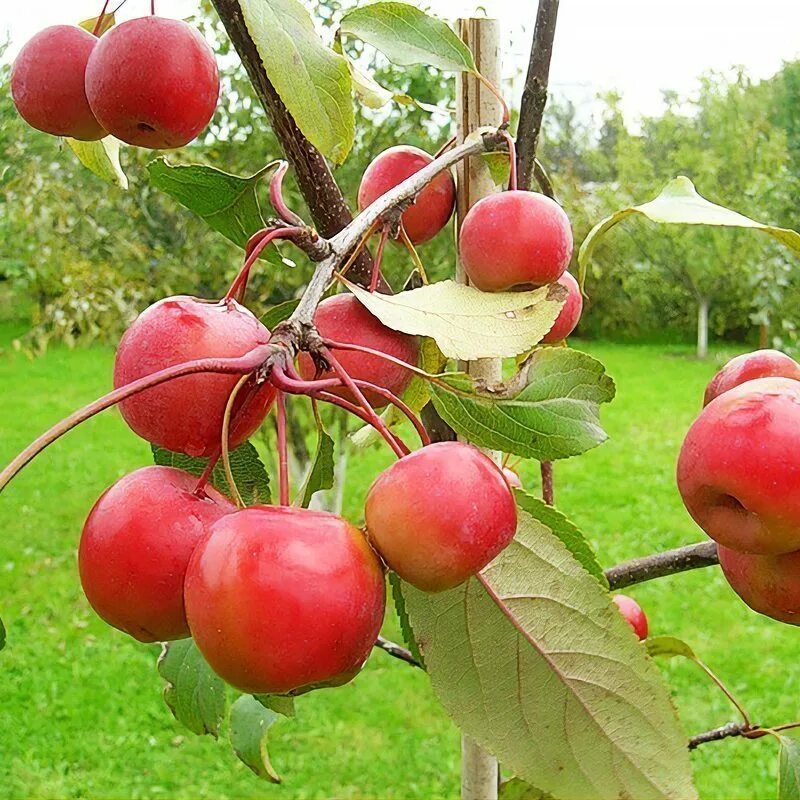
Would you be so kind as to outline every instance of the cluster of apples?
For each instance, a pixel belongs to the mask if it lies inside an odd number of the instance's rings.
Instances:
[[[112,28],[100,38],[78,26],[56,25],[42,30],[23,46],[13,64],[11,74],[12,98],[19,113],[32,127],[50,134],[88,141],[98,140],[110,134],[129,144],[152,149],[177,148],[189,143],[206,127],[216,108],[219,92],[218,69],[212,49],[196,30],[183,21],[149,16],[124,22]]]
[[[539,193],[512,189],[484,197],[469,210],[462,223],[458,240],[459,257],[472,285],[483,291],[492,292],[534,288],[557,281],[568,290],[567,300],[554,324],[542,341],[548,343],[561,341],[571,334],[580,319],[583,304],[581,292],[576,279],[566,270],[572,254],[573,240],[569,219],[561,207],[553,200]],[[415,201],[400,217],[409,240],[418,245],[432,238],[448,223],[455,205],[455,185],[449,172],[442,172],[420,192]],[[362,210],[378,198],[433,161],[433,157],[421,149],[404,145],[389,148],[376,157],[364,173],[358,192],[358,205]]]
[[[717,543],[720,563],[731,588],[755,611],[783,622],[800,625],[800,365],[787,355],[773,350],[761,350],[736,357],[718,372],[706,389],[703,409],[690,428],[684,440],[677,465],[677,483],[686,508],[699,526]]]

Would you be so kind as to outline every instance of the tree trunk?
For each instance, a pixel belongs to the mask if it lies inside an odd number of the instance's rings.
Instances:
[[[462,73],[457,76],[456,90],[457,108],[457,142],[461,143],[473,131],[481,127],[499,125],[502,120],[502,110],[496,98],[472,75]],[[461,792],[462,800],[497,800],[499,767],[496,759],[485,751],[470,737],[462,735],[462,769]],[[499,86],[501,69],[500,26],[498,20],[469,18],[458,20],[458,32],[472,52],[478,69],[494,86]],[[456,226],[458,230],[468,209],[479,199],[497,190],[481,158],[477,157],[462,161],[457,168]],[[502,379],[501,359],[482,359],[462,364],[463,368],[472,376],[494,382]],[[456,280],[460,283],[469,283],[464,271],[457,263]]]
[[[697,357],[700,359],[706,359],[708,352],[708,322],[709,300],[705,297],[701,297],[698,302],[697,327]]]

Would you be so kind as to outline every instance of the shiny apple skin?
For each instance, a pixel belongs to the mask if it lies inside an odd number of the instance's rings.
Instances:
[[[440,173],[421,191],[412,205],[403,212],[401,219],[407,235],[414,244],[423,243],[433,238],[447,223],[452,215],[455,202],[455,184],[448,170]],[[397,145],[382,152],[369,165],[363,175],[358,193],[358,206],[361,211],[390,190],[433,161],[433,157],[421,149],[406,145]]]
[[[516,531],[517,513],[511,489],[500,468],[488,457],[472,446],[458,442],[443,442],[427,446],[400,459],[379,475],[370,488],[366,501],[365,514],[368,537],[388,566],[403,579],[422,590],[436,592],[454,587],[478,572],[509,544]]]
[[[415,337],[391,329],[384,325],[363,306],[352,294],[342,293],[325,299],[316,309],[314,323],[322,337],[348,344],[357,344],[375,349],[415,366],[419,355],[419,340]],[[404,392],[413,376],[411,371],[379,357],[354,351],[335,350],[334,355],[348,374],[354,379],[367,381],[387,389],[399,397]],[[312,380],[316,373],[316,368],[309,354],[303,353],[298,358],[299,371],[305,380]],[[387,405],[387,400],[377,393],[367,390],[364,395],[374,408],[381,408]],[[334,393],[355,403],[355,398],[348,389],[336,389]],[[319,377],[324,378],[336,377],[336,372],[326,371]]]
[[[555,343],[565,340],[575,329],[580,319],[583,308],[583,299],[578,282],[569,272],[564,272],[557,282],[566,288],[568,293],[564,304],[550,331],[543,338],[541,343]]]
[[[175,296],[157,302],[141,313],[122,337],[117,352],[114,370],[114,384],[117,388],[167,367],[191,360],[215,357],[238,357],[269,341],[269,332],[253,314],[237,303],[212,303],[185,296]],[[170,450],[194,456],[209,456],[219,447],[224,413],[228,398],[240,375],[199,373],[174,379],[130,397],[120,404],[121,413],[132,430],[147,441]],[[275,389],[266,382],[232,423],[230,431],[231,447],[236,447],[248,438],[261,424],[275,396]]]
[[[709,383],[705,391],[703,406],[707,405],[718,396],[729,390],[750,380],[766,377],[784,377],[800,381],[800,365],[793,359],[780,351],[768,349],[764,349],[740,355],[730,360],[723,368],[719,370]]]
[[[186,609],[193,638],[213,669],[227,682],[245,692],[282,694],[297,693],[323,685],[338,685],[354,676],[368,657],[382,624],[385,604],[385,587],[383,567],[361,531],[334,514],[291,507],[254,506],[221,519],[197,548],[188,569],[185,590]]]
[[[155,16],[147,16],[120,23],[103,35],[88,62],[86,72],[86,92],[92,111],[108,132],[129,144],[152,149],[170,149],[187,145],[208,125],[216,108],[220,89],[218,70],[213,51],[197,30],[183,21]]]
[[[640,640],[646,639],[648,635],[648,622],[645,613],[636,601],[625,595],[617,594],[612,599],[619,609],[625,619],[634,631]]]
[[[76,26],[56,25],[44,29],[36,34],[22,47],[13,64],[10,77],[11,94],[17,110],[29,125],[41,131],[58,136],[66,136],[85,141],[94,141],[102,138],[107,134],[92,112],[85,91],[85,75],[87,63],[99,40],[92,34]]]
[[[760,378],[742,384],[717,397],[706,406],[689,429],[682,446],[677,467],[677,483],[686,508],[701,528],[719,544],[743,552],[775,555],[800,549],[800,382],[785,378]]]
[[[465,217],[459,235],[459,257],[472,285],[483,291],[504,291],[519,287],[537,287],[557,281],[567,268],[572,254],[573,240],[569,219],[561,207],[553,200],[539,193],[517,190],[510,190],[487,196],[475,203]]]
[[[215,521],[237,509],[229,500],[209,486],[201,495],[195,494],[198,478],[186,472],[165,466],[147,466],[126,475],[105,491],[92,508],[84,526],[78,555],[81,583],[89,603],[104,621],[143,642],[166,641],[188,637],[189,633],[183,598],[184,578],[191,554]]]
[[[731,587],[750,608],[761,614],[782,622],[794,625],[800,625],[800,551],[780,555],[768,556],[742,553],[720,546],[718,550],[720,563],[724,574]]]

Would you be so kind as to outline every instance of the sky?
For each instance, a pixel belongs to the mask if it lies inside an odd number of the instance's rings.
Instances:
[[[585,107],[599,91],[614,89],[622,93],[625,116],[633,125],[640,115],[657,114],[662,107],[661,90],[672,89],[685,96],[695,89],[697,76],[709,70],[726,70],[742,64],[754,79],[769,77],[779,69],[783,61],[800,58],[800,2],[794,0],[690,0],[561,0],[551,75],[551,89]],[[517,83],[525,70],[536,5],[535,0],[481,0],[475,3],[462,0],[428,0],[428,8],[448,20],[483,9],[482,14],[499,18],[504,26],[504,38],[508,43],[503,72]],[[0,11],[0,38],[7,34],[11,41],[10,58],[27,38],[44,26],[77,21],[98,14],[101,0],[37,0],[32,7],[16,0],[2,0]],[[157,0],[158,13],[181,18],[195,12],[199,0]],[[129,0],[118,17],[123,19],[148,13],[149,0]]]

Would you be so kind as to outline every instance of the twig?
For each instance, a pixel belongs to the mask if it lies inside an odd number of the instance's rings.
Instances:
[[[379,635],[373,647],[381,649],[393,657],[403,661],[418,668],[423,668],[421,664],[417,661],[409,650]]]
[[[677,573],[714,565],[719,563],[715,541],[707,541],[677,548],[624,562],[606,570],[605,574],[611,589],[618,589]]]
[[[693,750],[703,744],[731,737],[736,737],[745,735],[749,733],[753,730],[752,726],[745,723],[729,723],[725,725],[702,733],[691,737],[688,744],[688,749]]]
[[[536,154],[544,112],[548,97],[548,86],[550,65],[557,19],[559,0],[539,0],[537,15],[525,85],[522,94],[517,139],[517,153],[518,181],[521,188],[530,189],[534,174]]]
[[[540,468],[542,484],[542,498],[547,505],[554,505],[554,493],[553,464],[549,461],[544,461],[540,463]]]

